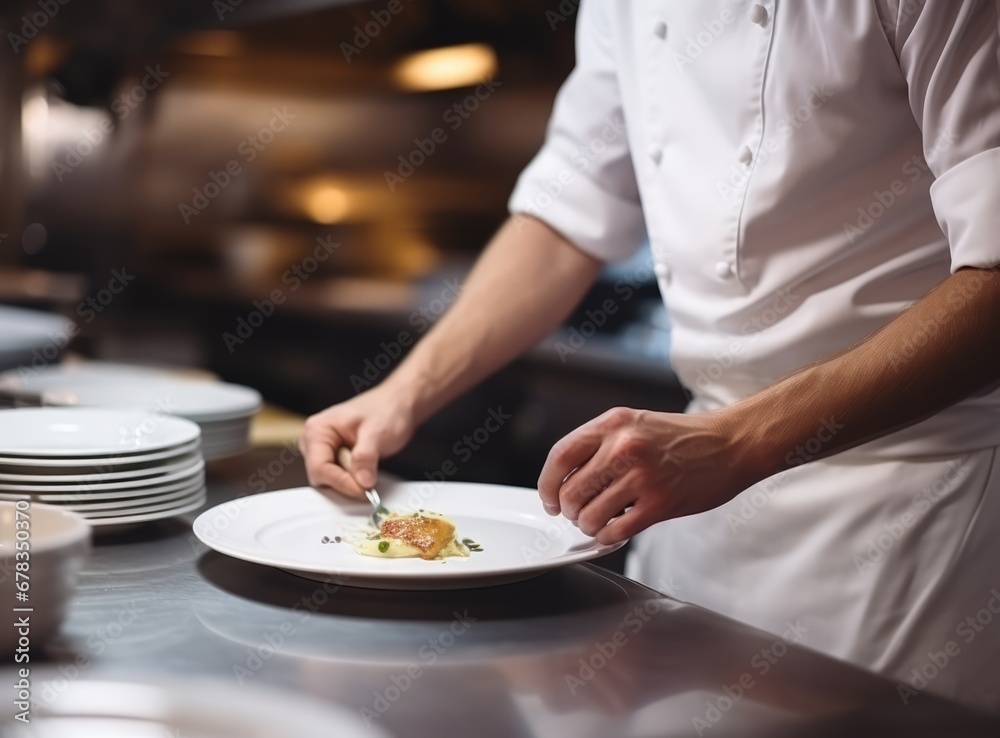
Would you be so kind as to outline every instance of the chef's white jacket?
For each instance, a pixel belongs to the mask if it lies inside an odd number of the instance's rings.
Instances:
[[[611,262],[626,258],[648,237],[660,288],[673,320],[671,358],[674,370],[695,396],[690,411],[714,409],[761,389],[784,374],[852,346],[960,267],[994,267],[1000,264],[1000,67],[997,3],[992,0],[687,0],[583,0],[577,21],[577,65],[558,94],[545,145],[519,178],[509,209],[544,220],[585,252]],[[629,572],[684,598],[780,633],[788,617],[813,621],[805,643],[865,664],[908,683],[932,651],[958,639],[962,618],[990,608],[992,587],[1000,588],[1000,481],[992,460],[1000,440],[1000,392],[972,397],[927,420],[824,462],[813,462],[767,481],[716,511],[656,526],[641,536]],[[1000,669],[975,651],[1000,652],[1000,604],[995,619],[924,687],[990,705],[1000,703]],[[912,357],[936,330],[946,329],[946,318],[914,336],[899,361]]]

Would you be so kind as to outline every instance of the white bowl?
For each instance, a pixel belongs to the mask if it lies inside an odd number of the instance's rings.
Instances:
[[[89,551],[91,530],[84,518],[76,513],[53,506],[35,503],[0,501],[0,617],[0,654],[6,660],[16,655],[22,641],[22,629],[16,625],[20,618],[27,617],[30,623],[26,637],[29,641],[33,660],[42,645],[55,634],[62,622],[75,587],[77,575]],[[17,525],[28,520],[28,580],[16,576],[18,533]],[[17,602],[18,582],[28,581],[27,603]],[[18,607],[32,608],[31,612],[15,612]]]

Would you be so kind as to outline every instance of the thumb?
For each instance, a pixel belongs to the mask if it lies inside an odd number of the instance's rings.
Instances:
[[[379,458],[378,437],[375,433],[366,433],[362,430],[351,451],[352,461],[352,475],[358,483],[365,489],[370,489],[376,485]]]

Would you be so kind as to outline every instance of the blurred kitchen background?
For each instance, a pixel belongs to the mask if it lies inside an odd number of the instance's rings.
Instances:
[[[345,398],[384,375],[450,301],[480,249],[506,216],[506,199],[519,172],[539,147],[557,87],[572,68],[576,2],[525,0],[174,0],[152,4],[122,0],[5,0],[0,19],[0,303],[57,312],[73,320],[79,331],[66,350],[81,357],[202,369],[260,390],[268,403],[303,417]],[[686,399],[667,363],[670,330],[647,259],[611,269],[559,333],[429,423],[387,469],[418,480],[451,458],[459,468],[454,478],[533,486],[550,445],[566,432],[616,404],[679,411]],[[492,407],[512,416],[481,452],[457,459],[453,445],[482,425]],[[604,321],[593,313],[610,297],[618,309]]]

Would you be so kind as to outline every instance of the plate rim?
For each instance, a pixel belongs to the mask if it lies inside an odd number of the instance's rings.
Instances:
[[[76,483],[86,483],[103,481],[136,480],[143,480],[152,479],[185,469],[192,465],[200,455],[197,449],[182,456],[185,457],[168,464],[164,463],[146,468],[104,472],[94,472],[83,474],[56,474],[52,475],[38,474],[10,474],[0,471],[0,483],[49,483],[53,482]]]
[[[365,571],[360,573],[349,569],[325,567],[315,564],[270,558],[253,554],[240,549],[224,546],[216,536],[213,542],[205,538],[199,530],[199,523],[205,527],[208,514],[231,505],[239,505],[241,501],[311,491],[318,496],[323,494],[310,487],[298,487],[279,490],[274,490],[228,500],[204,511],[192,522],[192,532],[205,545],[216,552],[238,559],[287,571],[291,570],[343,577],[348,576],[360,579],[383,580],[403,579],[429,583],[440,581],[456,582],[464,579],[476,581],[505,576],[515,572],[542,572],[576,563],[581,563],[611,553],[625,545],[626,541],[608,545],[595,542],[596,546],[555,559],[550,559],[522,566],[491,571],[462,572],[457,566],[446,572],[442,571],[414,576],[412,572],[387,571]],[[529,488],[488,483],[447,481],[431,483],[436,486],[445,485],[457,485],[487,488],[502,488],[507,491],[536,492]],[[421,484],[420,480],[402,480],[400,484]],[[233,529],[231,525],[226,527],[225,532]]]
[[[145,420],[152,417],[158,424],[168,423],[178,426],[178,433],[182,429],[187,432],[180,440],[175,439],[168,443],[164,442],[155,443],[139,448],[69,448],[65,449],[53,448],[21,448],[13,450],[0,445],[0,456],[28,456],[42,458],[88,457],[135,453],[147,453],[159,451],[201,438],[200,427],[193,421],[170,414],[157,415],[146,410],[134,409],[90,407],[33,407],[4,409],[0,410],[0,422],[7,413],[41,415],[54,415],[58,413],[70,413],[95,416],[99,414]]]
[[[109,491],[129,489],[133,488],[140,489],[151,486],[149,482],[167,483],[178,481],[190,476],[203,472],[205,467],[205,461],[203,457],[199,457],[197,461],[191,464],[189,468],[156,477],[91,484],[86,483],[76,484],[31,485],[27,484],[13,485],[0,481],[0,492],[34,494],[85,492],[92,491]],[[147,484],[136,484],[141,481]]]
[[[63,467],[105,465],[109,466],[142,463],[184,455],[199,450],[200,444],[200,439],[195,439],[173,447],[147,454],[123,454],[101,457],[53,457],[47,458],[27,456],[23,457],[0,455],[0,467],[11,466]]]

